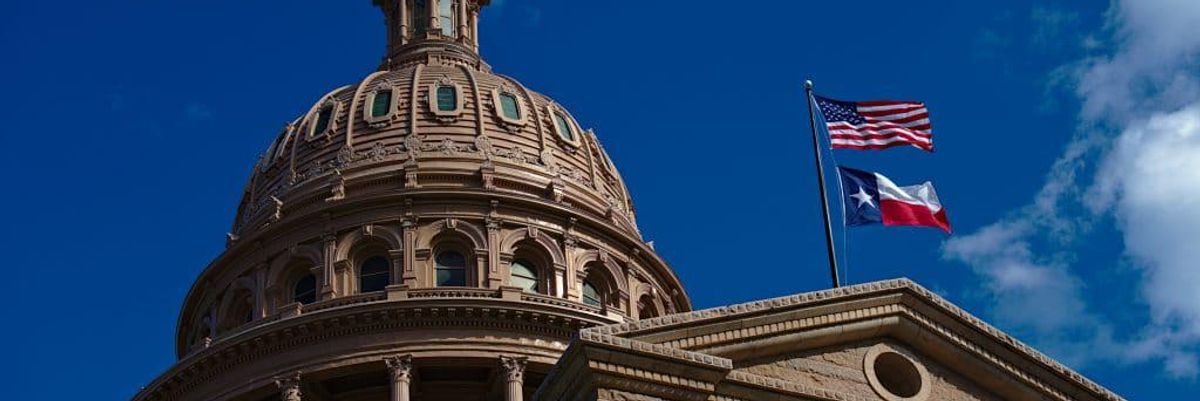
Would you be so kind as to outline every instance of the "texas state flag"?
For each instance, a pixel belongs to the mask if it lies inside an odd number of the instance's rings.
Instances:
[[[849,226],[880,224],[887,226],[920,226],[940,228],[950,234],[951,228],[944,209],[938,199],[932,184],[928,182],[914,186],[900,187],[882,174],[838,166],[844,197],[845,222]]]

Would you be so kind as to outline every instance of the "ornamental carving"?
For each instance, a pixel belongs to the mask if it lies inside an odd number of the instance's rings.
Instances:
[[[274,381],[276,385],[281,391],[281,396],[283,401],[301,401],[301,391],[300,387],[301,383],[300,373],[298,372],[292,374],[278,377]]]
[[[528,361],[528,357],[515,357],[501,356],[500,359],[501,366],[507,382],[522,382],[526,366]]]
[[[393,356],[385,357],[384,360],[388,368],[391,379],[394,382],[411,382],[412,378],[412,355],[400,355],[398,356]]]

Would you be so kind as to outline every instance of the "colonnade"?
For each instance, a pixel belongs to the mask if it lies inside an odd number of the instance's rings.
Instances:
[[[411,390],[414,368],[411,355],[386,356],[384,360],[389,372],[390,401],[411,401]],[[504,386],[505,401],[523,401],[524,396],[523,381],[528,358],[522,357],[499,356],[499,365],[502,370],[501,374],[505,381]],[[275,383],[279,390],[282,401],[303,401],[300,372],[276,378]]]

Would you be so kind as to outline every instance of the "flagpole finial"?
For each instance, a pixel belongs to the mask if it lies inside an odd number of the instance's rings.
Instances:
[[[805,88],[809,90],[813,89],[813,84],[812,80],[806,80],[805,83]]]

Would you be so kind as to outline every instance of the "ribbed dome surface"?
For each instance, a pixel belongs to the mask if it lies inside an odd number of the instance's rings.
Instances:
[[[322,98],[278,135],[260,160],[247,187],[233,231],[234,236],[250,235],[283,215],[352,197],[370,185],[392,185],[398,188],[470,187],[559,201],[604,219],[638,237],[631,200],[620,176],[591,130],[585,130],[554,100],[527,89],[513,79],[492,73],[484,63],[436,52],[366,77],[362,82],[337,89]],[[394,183],[371,182],[346,184],[355,176],[389,177],[388,171]],[[317,193],[308,199],[297,196],[303,193]]]

